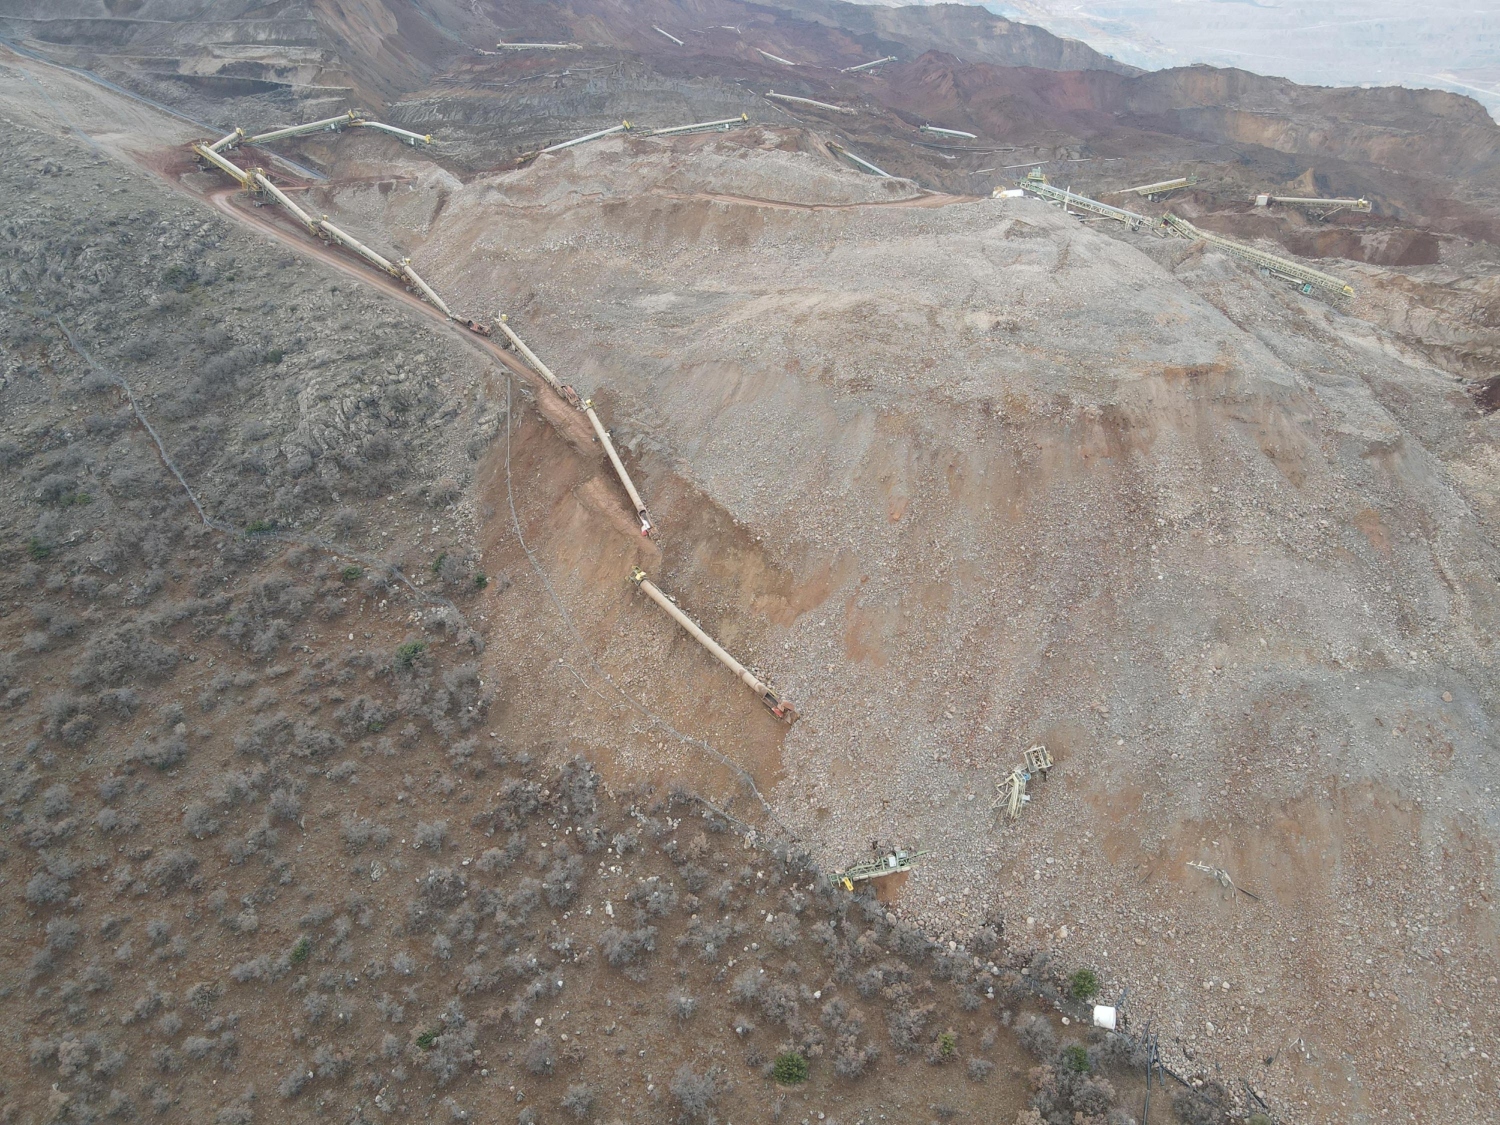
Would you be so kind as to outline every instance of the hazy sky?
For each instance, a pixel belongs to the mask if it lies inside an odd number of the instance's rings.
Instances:
[[[1306,83],[1330,85],[1393,84],[1454,90],[1477,98],[1495,116],[1500,113],[1500,0],[1148,0],[990,0],[983,5],[996,13],[1081,40],[1124,62],[1153,69],[1201,62],[1242,68]]]

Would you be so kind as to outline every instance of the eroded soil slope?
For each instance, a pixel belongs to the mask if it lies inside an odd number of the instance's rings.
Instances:
[[[958,938],[997,907],[1035,944],[1101,966],[1172,1034],[1179,1057],[1255,1073],[1289,1103],[1361,1111],[1433,1086],[1407,1042],[1438,1042],[1455,1067],[1470,1057],[1467,1021],[1494,988],[1493,844],[1496,591],[1494,425],[1452,379],[1360,315],[1274,286],[1220,254],[1147,234],[1110,238],[1036,201],[949,200],[922,209],[868,200],[869,181],[799,152],[770,130],[727,142],[608,142],[442,192],[419,180],[386,195],[360,184],[325,194],[355,222],[390,233],[450,290],[485,294],[569,380],[606,401],[659,506],[667,584],[795,697],[805,716],[786,740],[776,813],[830,863],[873,835],[917,841],[936,855],[904,888],[899,908]],[[683,478],[750,532],[778,574],[770,596],[717,552],[683,546],[675,490]],[[1032,742],[1046,742],[1063,763],[1015,828],[998,827],[988,806],[994,785]],[[1189,860],[1226,868],[1261,898],[1223,904]],[[648,651],[636,635],[599,638],[608,660],[640,662]],[[559,576],[561,596],[586,605],[597,577],[585,571]],[[781,182],[774,205],[754,201],[768,160]],[[1321,1018],[1357,998],[1373,1026]],[[1461,1106],[1471,1086],[1438,1089]],[[747,187],[728,190],[737,161]]]
[[[575,641],[519,537],[546,544],[552,568],[569,536],[548,523],[570,501],[575,535],[628,561],[639,541],[586,457],[488,351],[300,247],[294,252],[173,186],[60,132],[58,110],[79,111],[76,87],[3,70],[5,199],[0,257],[0,464],[0,756],[3,760],[0,939],[0,1119],[12,1122],[402,1120],[613,1121],[1014,1117],[1039,1083],[1055,1111],[1102,1113],[1133,1090],[1141,1060],[1128,1042],[1053,1022],[1085,1011],[1059,989],[1061,965],[1011,965],[995,919],[958,952],[818,873],[701,740],[653,714],[693,692],[716,701],[726,685],[699,662],[621,696]],[[590,763],[648,733],[689,763],[661,772],[696,789],[605,781]],[[777,1085],[772,1060],[794,1051],[810,1070],[805,1084]],[[603,701],[587,728],[566,729],[581,696]]]

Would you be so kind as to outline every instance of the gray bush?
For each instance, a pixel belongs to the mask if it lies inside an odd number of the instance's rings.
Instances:
[[[532,1037],[523,1055],[522,1062],[527,1072],[533,1075],[550,1075],[553,1071],[556,1063],[555,1046],[550,1036],[544,1034]]]
[[[578,1120],[586,1120],[592,1113],[595,1100],[594,1088],[585,1083],[576,1083],[569,1086],[561,1102],[561,1108],[570,1113]]]
[[[439,820],[432,822],[419,822],[413,837],[413,843],[416,848],[425,848],[436,851],[440,851],[447,839],[448,826],[446,821]]]
[[[684,1063],[676,1070],[668,1089],[684,1116],[690,1119],[698,1119],[706,1116],[717,1099],[718,1094],[716,1070],[712,1068],[701,1074],[697,1073],[690,1064]]]

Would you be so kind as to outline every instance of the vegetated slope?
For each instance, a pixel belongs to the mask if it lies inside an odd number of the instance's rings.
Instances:
[[[1063,1031],[1028,1009],[1086,1014],[1047,959],[1011,967],[995,919],[960,948],[939,946],[868,898],[856,900],[808,866],[805,856],[681,790],[612,792],[572,744],[528,723],[522,694],[554,713],[571,706],[548,666],[564,658],[548,636],[514,630],[516,603],[546,596],[530,576],[479,570],[496,498],[480,488],[501,449],[497,427],[544,428],[518,391],[500,414],[492,366],[456,338],[319,264],[308,264],[57,131],[51,104],[7,74],[0,290],[3,355],[0,515],[0,806],[4,809],[0,1113],[13,1122],[153,1119],[221,1122],[398,1119],[752,1120],[758,1112],[873,1122],[881,1114],[1012,1117],[1028,1097],[1012,1025],[1020,1022],[1048,1110],[1103,1115],[1142,1064],[1123,1037]],[[495,680],[487,663],[497,646],[532,666],[533,680]],[[778,1087],[772,1063],[793,1054],[809,1064],[806,1084]],[[567,474],[572,451],[564,444],[536,473]]]
[[[992,149],[938,153],[912,145],[923,119],[961,126],[986,105],[976,69],[930,54],[868,81],[780,70],[735,46],[675,53],[570,56],[564,70],[609,64],[604,75],[558,74],[556,59],[484,58],[393,114],[471,115],[469,172],[513,137],[575,136],[646,93],[667,124],[709,115],[761,82],[862,106],[857,120],[805,114],[731,140],[613,141],[470,182],[366,138],[317,139],[295,150],[335,175],[319,202],[358,232],[400,248],[472,309],[494,304],[605,409],[666,531],[658,558],[596,529],[612,487],[558,457],[543,426],[517,427],[517,475],[487,459],[478,487],[505,514],[515,480],[530,553],[491,524],[480,536],[490,571],[550,576],[504,618],[528,644],[486,650],[484,679],[506,684],[532,738],[585,749],[619,783],[686,775],[715,796],[735,783],[628,701],[648,694],[670,726],[733,756],[826,863],[853,859],[871,836],[939,846],[900,894],[900,911],[958,942],[1000,905],[1017,944],[1093,964],[1166,1034],[1168,1055],[1182,1072],[1251,1074],[1277,1105],[1357,1114],[1430,1095],[1450,1116],[1473,1116],[1470,1087],[1430,1089],[1431,1044],[1454,1066],[1474,1056],[1477,1008],[1492,1001],[1493,704],[1495,429],[1460,386],[1365,318],[1459,347],[1476,371],[1493,343],[1481,262],[1489,222],[1482,184],[1434,180],[1412,222],[1447,224],[1434,268],[1345,267],[1362,294],[1346,314],[1303,299],[1207,249],[1141,235],[1112,240],[1034,202],[910,206],[913,190],[840,171],[821,141],[830,134],[932,185],[998,162]],[[1272,176],[1406,206],[1416,177],[1370,164],[1376,145],[1323,161],[1314,129],[1251,124],[1288,151],[1195,138],[1145,119],[1114,132],[1094,86],[1135,78],[1000,71],[996,81],[1045,91],[1013,159],[1068,160],[1091,191],[1150,180],[1188,157],[1207,183],[1179,205],[1205,222],[1330,243],[1343,231],[1248,214],[1248,192]],[[804,708],[783,755],[751,701],[622,582],[638,561]],[[984,808],[991,786],[1034,738],[1053,746],[1063,763],[1015,832],[997,833]],[[1235,95],[1258,114],[1315,115],[1315,97],[1246,79]],[[1186,860],[1225,866],[1262,900],[1233,907]],[[1352,1000],[1376,1006],[1369,1025],[1328,1023],[1321,1013]],[[1364,910],[1388,915],[1384,932],[1360,925]],[[1364,134],[1396,137],[1392,116]]]
[[[871,834],[917,842],[935,853],[901,892],[900,911],[958,939],[997,908],[1037,946],[1100,965],[1164,1031],[1181,1066],[1256,1072],[1282,1102],[1338,1107],[1347,1058],[1371,1105],[1413,1096],[1425,1062],[1393,1044],[1439,1041],[1457,1057],[1494,985],[1492,893],[1496,594],[1496,427],[1449,378],[1354,314],[1303,296],[1210,249],[1148,234],[1112,238],[1036,201],[977,201],[929,209],[862,203],[869,180],[850,172],[845,207],[797,208],[787,201],[831,203],[838,172],[767,130],[720,141],[608,141],[445,191],[440,211],[420,180],[396,197],[356,184],[326,194],[364,224],[410,240],[417,263],[449,289],[489,294],[534,347],[583,392],[601,392],[666,530],[692,518],[671,496],[684,477],[752,534],[782,580],[766,599],[748,594],[712,550],[676,560],[669,587],[750,648],[805,716],[786,740],[776,812],[828,862]],[[998,829],[987,806],[994,786],[1032,742],[1046,742],[1062,763],[1015,828]],[[732,170],[756,184],[772,166],[781,185],[775,206],[723,198]],[[1187,860],[1226,867],[1261,899],[1227,904]],[[1349,943],[1331,940],[1359,902],[1384,920]],[[1372,1005],[1367,1024],[1318,1020],[1354,993]],[[559,577],[559,592],[577,606],[593,598],[587,572]],[[1308,1060],[1261,1067],[1290,1038],[1314,1044]],[[1460,1116],[1478,1110],[1458,1086],[1435,1093]],[[1429,963],[1421,925],[1439,928],[1448,954]],[[1456,1019],[1433,1010],[1436,995],[1456,999]]]

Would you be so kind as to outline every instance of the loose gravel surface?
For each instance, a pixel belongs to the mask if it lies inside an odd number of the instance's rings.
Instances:
[[[1496,420],[1480,415],[1455,381],[1348,306],[1306,298],[1213,251],[1150,235],[1103,232],[1034,200],[980,200],[928,208],[871,206],[886,188],[765,130],[674,145],[614,140],[439,192],[434,176],[383,196],[361,184],[331,195],[356,220],[408,240],[418,265],[446,291],[485,295],[565,377],[603,402],[662,522],[667,586],[796,701],[804,717],[786,738],[772,799],[778,816],[831,867],[860,856],[873,836],[932,851],[900,893],[897,911],[958,940],[990,912],[1003,912],[1011,939],[1099,969],[1185,1073],[1238,1076],[1310,1120],[1375,1119],[1393,1113],[1477,1120],[1494,1075],[1481,1014],[1497,1000],[1493,874],[1496,807],[1494,640],[1500,620],[1494,528]],[[994,787],[1032,743],[1046,743],[1059,765],[1013,826],[990,811]],[[656,662],[671,632],[597,633],[605,662]],[[705,502],[728,515],[737,562],[692,537]],[[593,578],[575,569],[560,586],[587,621]],[[1234,899],[1189,860],[1225,870],[1248,892]],[[658,768],[646,751],[620,754],[620,770]],[[754,198],[845,206],[811,210],[756,204]]]
[[[782,823],[831,868],[864,856],[872,838],[930,851],[893,898],[892,913],[956,943],[1000,913],[1013,951],[1095,968],[1139,1024],[1149,1019],[1174,1070],[1252,1088],[1297,1120],[1483,1120],[1496,1083],[1485,1019],[1499,998],[1493,897],[1496,826],[1497,445],[1500,423],[1386,329],[1395,287],[1382,290],[1380,317],[1302,297],[1217,253],[1148,234],[1105,233],[1033,200],[938,200],[845,170],[805,137],[759,129],[669,143],[617,139],[468,182],[413,161],[371,184],[386,155],[361,138],[351,149],[350,183],[317,197],[342,226],[403,253],[466,313],[505,309],[528,342],[605,412],[662,527],[660,544],[624,548],[591,517],[619,500],[606,476],[551,479],[545,438],[520,435],[515,466],[491,453],[477,474],[481,520],[515,502],[549,587],[491,523],[484,558],[498,585],[532,583],[503,610],[505,629],[549,622],[582,690],[515,702],[564,749],[588,748],[615,783],[693,775],[707,759],[610,695],[600,673],[751,773]],[[638,561],[737,653],[797,702],[804,718],[786,734],[622,582]],[[1014,825],[990,811],[994,787],[1032,743],[1046,743],[1058,764]],[[536,677],[525,652],[486,654],[491,667]],[[1189,861],[1224,870],[1247,893],[1233,895]]]

